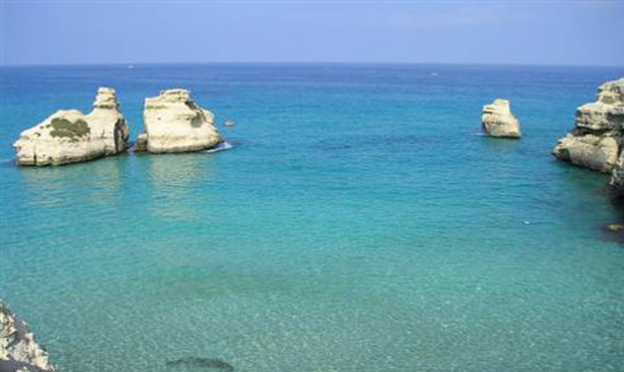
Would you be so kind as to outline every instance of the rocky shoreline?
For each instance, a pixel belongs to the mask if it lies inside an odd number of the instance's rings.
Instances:
[[[598,88],[597,98],[595,102],[585,104],[577,108],[575,118],[575,129],[558,141],[551,153],[558,159],[586,169],[611,174],[609,186],[612,195],[620,199],[624,194],[624,154],[622,150],[624,143],[624,77],[620,79],[606,82]]]
[[[558,142],[552,151],[554,156],[563,161],[569,162],[575,165],[597,171],[608,173],[613,171],[621,151],[624,119],[624,79],[607,82],[598,88],[598,94],[597,101],[585,104],[577,108],[575,118],[576,127]]]
[[[40,372],[57,371],[56,366],[49,361],[48,354],[36,341],[35,337],[26,324],[15,316],[0,299],[0,372]]]

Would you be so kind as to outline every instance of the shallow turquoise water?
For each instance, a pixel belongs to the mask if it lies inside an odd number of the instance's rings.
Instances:
[[[182,65],[170,66],[33,67],[0,69],[0,296],[31,325],[63,371],[191,371],[208,369],[165,366],[167,361],[187,357],[217,358],[232,364],[236,371],[371,371],[622,371],[624,364],[624,247],[602,228],[623,218],[604,195],[607,177],[556,162],[548,152],[557,139],[573,126],[574,107],[594,99],[595,89],[603,81],[624,76],[624,68],[589,68],[403,65]],[[11,162],[11,144],[22,130],[38,122],[60,107],[89,110],[98,84],[115,86],[134,138],[141,128],[142,99],[168,87],[189,87],[198,103],[214,112],[218,123],[232,117],[238,126],[221,131],[235,148],[213,154],[127,155],[58,168],[16,168]],[[481,106],[499,96],[508,98],[524,129],[522,141],[493,140],[478,135]]]

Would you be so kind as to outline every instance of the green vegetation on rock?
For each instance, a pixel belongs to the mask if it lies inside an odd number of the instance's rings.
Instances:
[[[90,132],[90,128],[84,120],[78,119],[75,123],[62,118],[54,118],[51,122],[52,131],[49,133],[53,137],[64,137],[72,139],[76,137],[81,137],[86,135]]]

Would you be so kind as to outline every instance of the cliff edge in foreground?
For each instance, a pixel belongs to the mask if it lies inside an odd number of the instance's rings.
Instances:
[[[35,336],[29,329],[27,325],[15,317],[7,307],[0,300],[0,372],[39,372],[56,371],[56,367],[49,362],[47,352],[40,347],[35,340]]]

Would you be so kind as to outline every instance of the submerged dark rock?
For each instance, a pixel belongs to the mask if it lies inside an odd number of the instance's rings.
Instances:
[[[175,367],[182,366],[200,368],[207,368],[216,369],[227,372],[234,372],[234,367],[230,364],[226,362],[219,359],[211,358],[191,357],[187,357],[165,362],[168,367]]]

